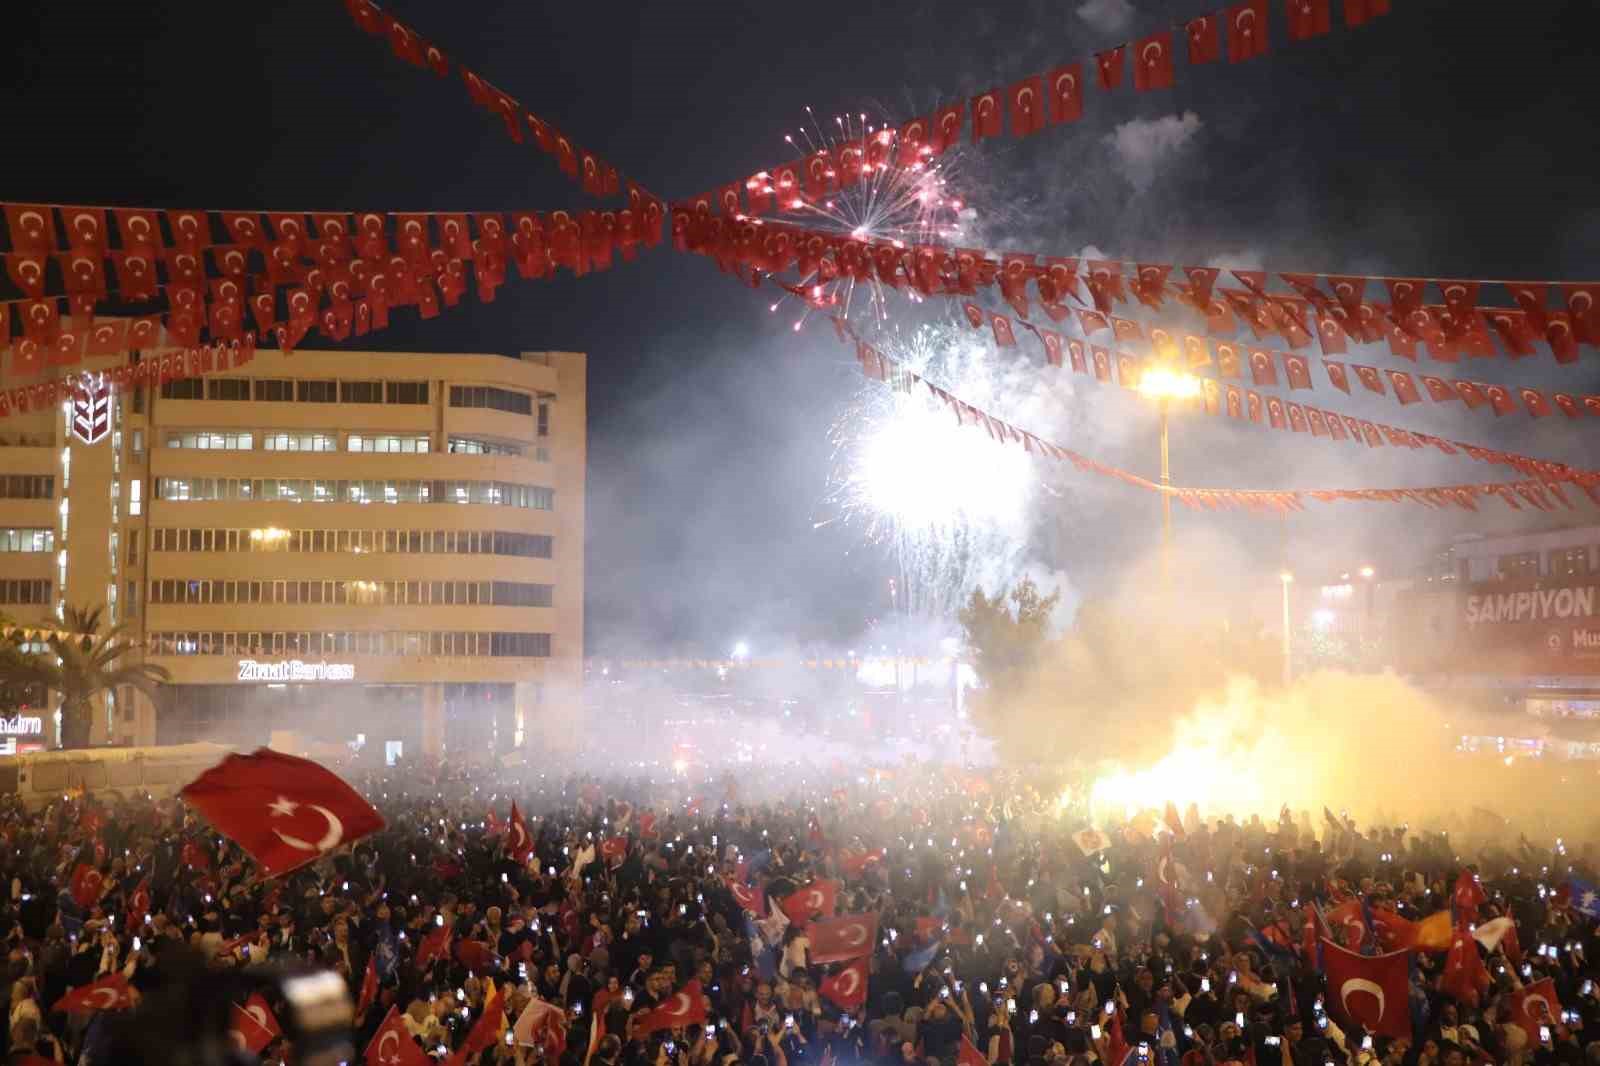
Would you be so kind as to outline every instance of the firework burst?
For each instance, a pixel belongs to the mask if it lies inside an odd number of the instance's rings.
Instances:
[[[893,128],[868,121],[866,113],[835,117],[831,125],[817,119],[807,107],[807,122],[783,140],[802,157],[876,139],[884,146],[884,159],[876,163],[863,160],[858,179],[822,198],[803,196],[799,190],[777,190],[771,174],[764,171],[751,179],[752,187],[769,196],[791,197],[781,208],[809,228],[866,241],[888,241],[902,248],[921,243],[949,243],[969,239],[977,212],[957,191],[962,153],[957,149],[937,157],[925,147],[916,159],[904,165],[892,149]],[[861,285],[849,278],[824,279],[813,275],[801,279],[799,287],[807,291],[806,307],[827,306],[847,315],[863,294],[876,320],[883,321],[887,316],[884,288],[877,280]],[[785,303],[782,298],[770,308],[775,312]],[[919,300],[912,291],[908,299]]]
[[[905,605],[913,614],[949,615],[974,585],[1004,581],[1019,568],[1026,546],[1037,477],[1031,456],[1020,449],[999,444],[974,427],[961,427],[948,410],[921,387],[905,392],[867,384],[832,427],[833,465],[829,506],[838,519],[860,527],[867,539],[888,549],[895,560]],[[877,343],[906,368],[937,379],[975,403],[995,404],[1003,390],[1003,371],[984,348],[946,325],[923,325],[903,334],[888,330]]]

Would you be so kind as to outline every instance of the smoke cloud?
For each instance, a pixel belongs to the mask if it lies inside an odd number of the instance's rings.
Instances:
[[[1107,33],[1120,32],[1131,24],[1136,11],[1128,0],[1088,0],[1076,8],[1077,15],[1095,29]]]
[[[1102,140],[1110,147],[1119,170],[1139,192],[1146,190],[1171,163],[1173,158],[1199,133],[1203,124],[1198,114],[1191,110],[1179,115],[1169,115],[1154,119],[1136,119],[1117,125],[1112,133],[1106,134]]]

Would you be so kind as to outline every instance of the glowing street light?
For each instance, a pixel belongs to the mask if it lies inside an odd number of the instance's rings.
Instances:
[[[741,640],[736,642],[732,650],[732,657],[737,660],[743,660],[748,658],[750,651],[748,642]]]
[[[1168,365],[1155,365],[1140,375],[1137,389],[1144,397],[1157,401],[1159,414],[1160,472],[1163,529],[1161,562],[1163,584],[1170,590],[1172,539],[1172,515],[1171,508],[1168,417],[1170,403],[1174,400],[1192,399],[1200,394],[1202,386],[1199,378]]]

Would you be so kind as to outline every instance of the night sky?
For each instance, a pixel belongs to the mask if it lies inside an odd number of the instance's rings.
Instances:
[[[1600,145],[1593,117],[1600,10],[1586,0],[1517,5],[1393,0],[1394,13],[1363,27],[1292,45],[1275,0],[1271,54],[1241,66],[1178,67],[1175,91],[1090,95],[1082,123],[970,152],[961,172],[989,248],[1260,267],[1270,270],[1581,280],[1600,278]],[[862,384],[851,357],[820,327],[795,335],[764,293],[741,291],[705,261],[660,249],[604,275],[507,284],[493,305],[468,304],[423,324],[408,310],[361,344],[382,349],[452,351],[583,350],[590,354],[589,638],[591,652],[724,652],[730,642],[850,641],[883,606],[889,559],[848,523],[825,524],[830,427]],[[406,66],[352,25],[339,0],[289,0],[268,4],[71,5],[12,0],[5,37],[7,147],[0,196],[11,200],[214,209],[497,210],[593,207],[532,145],[515,146],[459,85]],[[394,14],[665,198],[688,197],[787,159],[782,139],[806,114],[869,111],[902,119],[1208,11],[1212,4],[1147,0],[1014,0],[1008,3],[602,4],[394,2]],[[1398,505],[1317,506],[1286,525],[1238,515],[1178,517],[1185,536],[1211,547],[1203,568],[1225,589],[1275,573],[1281,552],[1311,569],[1375,557],[1393,571],[1454,532],[1518,529],[1540,520],[1499,508],[1456,518]],[[1175,481],[1203,487],[1360,487],[1503,479],[1505,472],[1462,460],[1366,451],[1199,419],[1175,425]],[[1032,564],[1066,581],[1073,597],[1104,589],[1156,538],[1152,497],[1051,469]],[[1319,375],[1315,404],[1556,460],[1591,463],[1600,423],[1542,419],[1342,396]],[[1040,368],[1030,387],[1055,393],[1070,417],[1035,429],[1097,457],[1154,476],[1153,418],[1135,399]],[[1533,360],[1477,360],[1459,376],[1600,393],[1594,349],[1575,367],[1557,367],[1544,350]]]

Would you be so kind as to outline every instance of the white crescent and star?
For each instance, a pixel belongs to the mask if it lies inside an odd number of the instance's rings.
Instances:
[[[339,845],[343,836],[343,825],[339,818],[324,806],[313,804],[306,804],[308,808],[318,813],[325,819],[327,830],[325,834],[317,843],[313,844],[273,828],[273,833],[285,844],[298,850],[313,852],[326,852]],[[268,805],[274,816],[291,816],[300,805],[281,796],[273,803]]]
[[[393,1029],[388,1029],[380,1039],[377,1048],[377,1058],[380,1063],[398,1063],[400,1060],[398,1052],[399,1040],[399,1033]],[[390,1051],[390,1043],[392,1039],[394,1049]]]
[[[1141,56],[1148,65],[1153,65],[1159,62],[1164,53],[1164,47],[1158,42],[1150,42],[1145,45],[1141,52]],[[1152,49],[1154,52],[1154,58],[1151,57]]]
[[[116,1006],[120,998],[119,992],[114,988],[105,987],[94,990],[87,998],[88,1004],[98,1009],[110,1009]]]
[[[846,998],[853,998],[859,987],[860,981],[860,973],[853,965],[841,973],[837,987],[839,994]]]

